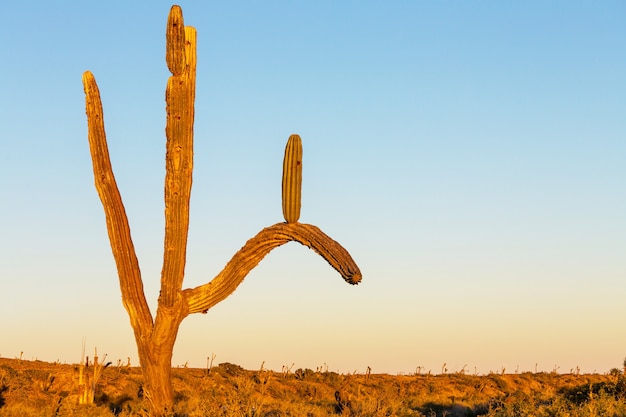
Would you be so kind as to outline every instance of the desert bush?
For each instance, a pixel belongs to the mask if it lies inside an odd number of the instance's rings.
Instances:
[[[308,368],[304,369],[300,368],[295,371],[295,378],[299,380],[304,380],[309,379],[316,374],[315,373],[314,371]]]
[[[244,369],[238,365],[226,362],[218,365],[217,369],[219,370],[221,374],[228,376],[237,376],[241,375],[244,371]]]

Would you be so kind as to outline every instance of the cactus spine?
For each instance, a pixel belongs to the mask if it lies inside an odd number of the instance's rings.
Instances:
[[[303,154],[301,137],[295,134],[289,137],[285,150],[283,165],[282,190],[282,202],[283,216],[288,223],[293,223],[298,222],[300,216],[301,204],[302,170],[302,158]]]
[[[88,71],[83,74],[89,141],[96,189],[103,205],[109,239],[117,268],[123,304],[128,313],[134,333],[144,380],[144,390],[151,416],[158,417],[171,414],[174,396],[171,381],[171,359],[178,330],[183,318],[192,313],[203,313],[230,295],[257,264],[273,249],[291,241],[296,241],[312,249],[326,260],[351,285],[361,281],[361,272],[349,253],[339,244],[315,226],[299,223],[302,147],[300,137],[294,134],[289,139],[285,155],[283,185],[283,214],[288,223],[279,223],[263,229],[246,243],[232,258],[220,273],[207,283],[191,289],[182,289],[185,268],[193,162],[193,135],[196,63],[196,33],[194,28],[184,26],[182,12],[179,6],[172,6],[168,19],[166,34],[166,63],[172,75],[168,80],[166,91],[166,148],[164,257],[161,278],[161,289],[155,317],[151,312],[145,297],[139,264],[136,255],[124,206],[114,176],[108,152],[100,94],[94,75]]]

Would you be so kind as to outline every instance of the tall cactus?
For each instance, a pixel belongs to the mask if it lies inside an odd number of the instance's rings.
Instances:
[[[111,166],[106,139],[100,94],[94,76],[88,70],[83,76],[88,126],[88,136],[94,172],[95,185],[104,208],[108,233],[118,273],[123,304],[128,313],[135,336],[144,379],[144,390],[152,416],[160,416],[171,413],[173,405],[173,394],[171,382],[171,361],[174,344],[180,323],[189,314],[207,311],[232,293],[255,266],[273,249],[290,241],[296,241],[312,249],[324,258],[349,284],[358,284],[362,278],[359,268],[345,249],[315,226],[298,222],[301,202],[302,151],[301,138],[295,134],[290,137],[286,148],[283,175],[283,214],[287,223],[279,223],[263,229],[238,251],[219,274],[206,284],[190,289],[182,289],[185,268],[193,162],[193,136],[196,60],[196,30],[192,27],[184,26],[182,11],[179,6],[172,6],[168,19],[166,34],[166,62],[171,73],[166,90],[167,123],[166,128],[165,225],[164,252],[160,294],[155,318],[151,312],[145,297],[140,270],[131,236],[129,223]]]

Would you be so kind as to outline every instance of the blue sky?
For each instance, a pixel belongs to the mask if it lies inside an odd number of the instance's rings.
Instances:
[[[188,316],[181,327],[174,354],[174,365],[204,366],[208,355],[249,368],[318,367],[339,371],[412,372],[419,366],[440,373],[443,362],[450,371],[546,370],[600,372],[621,366],[626,353],[626,214],[626,44],[626,4],[617,1],[433,2],[286,2],[187,2],[181,2],[186,23],[198,30],[194,182],[185,288],[202,284],[215,276],[244,242],[263,228],[282,220],[280,190],[283,149],[289,134],[300,133],[304,147],[302,222],[315,224],[350,250],[365,276],[359,287],[349,287],[320,257],[295,243],[274,250],[232,295],[205,315]],[[61,2],[23,1],[4,5],[0,41],[2,55],[0,115],[0,356],[79,362],[83,338],[111,359],[137,359],[132,332],[122,305],[102,209],[93,184],[81,76],[85,70],[93,71],[101,90],[112,162],[129,217],[149,301],[155,308],[162,260],[165,90],[168,73],[164,59],[165,23],[171,2]]]

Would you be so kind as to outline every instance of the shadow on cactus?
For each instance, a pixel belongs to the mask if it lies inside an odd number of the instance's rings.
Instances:
[[[127,217],[111,166],[105,134],[103,112],[99,91],[93,74],[87,70],[83,76],[88,126],[88,135],[96,188],[103,205],[109,238],[118,273],[123,304],[128,313],[135,337],[144,380],[144,393],[152,416],[170,415],[173,405],[173,392],[171,382],[171,358],[176,337],[181,321],[191,313],[203,313],[230,295],[250,272],[271,250],[288,242],[295,241],[312,249],[324,258],[349,284],[358,284],[362,273],[347,251],[339,244],[315,226],[299,223],[302,174],[302,143],[299,135],[291,135],[287,143],[283,166],[282,199],[283,214],[286,221],[265,228],[252,238],[234,255],[221,272],[209,282],[196,288],[182,289],[185,265],[189,222],[189,209],[193,164],[193,134],[196,68],[196,30],[184,24],[180,6],[173,6],[168,17],[166,33],[166,61],[171,74],[166,87],[166,114],[165,236],[161,286],[156,315],[152,315],[145,297],[140,270],[132,240]]]

